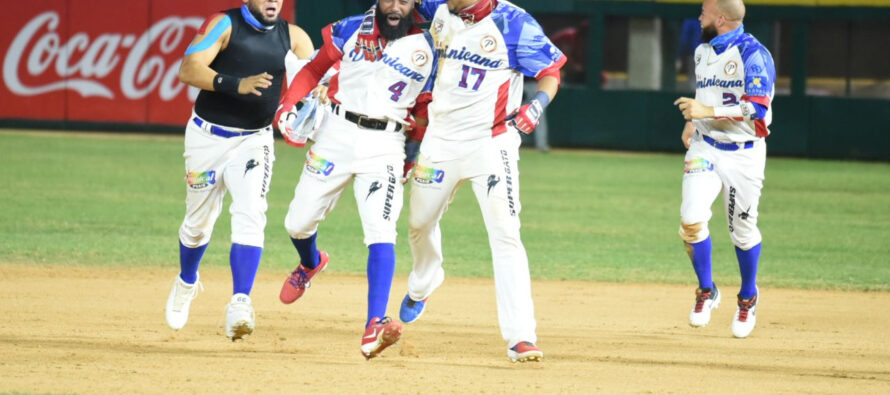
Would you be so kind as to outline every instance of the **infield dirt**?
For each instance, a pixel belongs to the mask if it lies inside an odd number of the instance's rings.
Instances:
[[[749,339],[733,339],[729,328],[735,308],[732,286],[723,287],[724,299],[708,327],[695,330],[686,324],[693,297],[692,286],[533,281],[540,346],[546,354],[543,363],[510,364],[498,328],[492,279],[449,279],[432,297],[422,319],[405,327],[401,342],[368,362],[358,352],[366,312],[366,283],[364,277],[325,273],[316,278],[307,294],[293,305],[282,305],[276,297],[286,273],[261,270],[253,293],[258,328],[248,340],[232,343],[222,333],[225,306],[232,290],[228,268],[204,267],[201,274],[206,290],[194,301],[189,322],[180,333],[165,326],[164,304],[177,269],[0,264],[0,392],[61,393],[586,393],[890,393],[890,294],[761,288],[757,328]],[[394,282],[389,311],[395,317],[405,289],[405,277]]]

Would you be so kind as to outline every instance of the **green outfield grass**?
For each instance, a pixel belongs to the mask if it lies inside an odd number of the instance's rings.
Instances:
[[[168,136],[19,132],[0,131],[0,153],[6,166],[0,174],[0,262],[169,266],[172,276],[178,269],[177,230],[184,214],[185,187],[182,137]],[[680,154],[651,154],[578,151],[554,151],[548,154],[524,150],[520,161],[523,233],[534,278],[634,282],[667,282],[694,285],[694,275],[677,233],[683,160]],[[759,279],[762,286],[872,290],[890,290],[890,164],[770,158],[760,212],[760,225],[765,238]],[[464,185],[442,222],[448,276],[491,276],[490,252],[481,216],[469,186]],[[306,151],[278,143],[270,195],[263,269],[285,272],[297,263],[296,254],[282,225]],[[321,225],[318,243],[332,254],[331,272],[363,273],[366,253],[352,193],[348,190],[330,217]],[[722,211],[722,199],[716,200],[711,227],[714,242],[715,280],[720,284],[738,284],[738,269]],[[218,222],[203,265],[228,265],[230,222],[227,208]],[[412,259],[407,243],[407,206],[399,225],[398,273],[409,273]]]

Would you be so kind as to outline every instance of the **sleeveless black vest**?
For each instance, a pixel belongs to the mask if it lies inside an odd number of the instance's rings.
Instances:
[[[209,67],[219,73],[242,78],[266,72],[273,76],[272,84],[269,88],[259,89],[263,96],[235,94],[201,90],[195,100],[195,111],[201,118],[216,124],[245,129],[259,129],[271,124],[278,105],[285,76],[285,56],[291,47],[288,23],[280,18],[273,29],[263,32],[256,30],[243,19],[239,8],[224,11],[231,20],[231,36],[227,47],[220,51]]]

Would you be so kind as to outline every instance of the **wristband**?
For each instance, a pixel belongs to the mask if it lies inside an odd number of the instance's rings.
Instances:
[[[536,100],[540,103],[542,110],[547,107],[550,103],[551,99],[550,98],[545,92],[541,91],[537,91],[536,96],[535,94],[534,100]]]
[[[218,92],[222,92],[234,94],[239,94],[238,87],[240,83],[240,79],[226,74],[218,73],[213,80],[213,85],[214,91]]]
[[[740,118],[744,117],[743,111],[741,105],[734,105],[730,106],[723,107],[719,106],[714,106],[714,118]]]

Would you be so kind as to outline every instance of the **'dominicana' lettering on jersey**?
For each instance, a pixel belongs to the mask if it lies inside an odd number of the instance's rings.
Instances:
[[[715,77],[703,79],[696,82],[696,88],[705,88],[713,86],[722,88],[739,87],[743,86],[743,80],[725,80]]]
[[[450,59],[463,60],[482,66],[494,69],[499,68],[501,64],[501,60],[493,60],[468,51],[466,47],[462,47],[460,51],[455,49],[449,50],[446,57]]]
[[[415,71],[404,65],[400,61],[400,57],[393,57],[386,53],[384,53],[381,60],[383,61],[383,63],[391,67],[396,71],[410,79],[421,82],[427,77],[425,75],[419,72]]]

